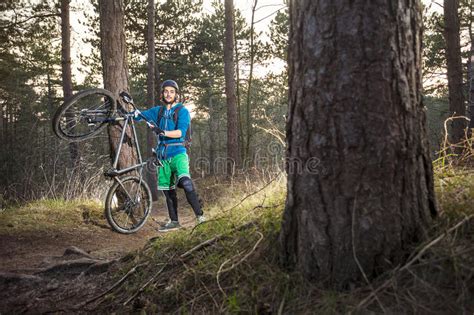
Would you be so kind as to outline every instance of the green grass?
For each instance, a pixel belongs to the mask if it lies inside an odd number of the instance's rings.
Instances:
[[[81,200],[67,201],[59,199],[46,199],[30,202],[20,206],[15,206],[9,207],[0,212],[0,233],[17,233],[29,231],[41,231],[55,229],[62,229],[77,225],[92,219],[101,220],[103,216],[103,205],[96,201],[86,200]]]
[[[457,169],[450,168],[441,170],[436,173],[435,180],[435,188],[439,207],[442,215],[452,219],[457,219],[465,215],[474,214],[474,170],[470,169]]]

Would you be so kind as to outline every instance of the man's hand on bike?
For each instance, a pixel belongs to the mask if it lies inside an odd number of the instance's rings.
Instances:
[[[130,113],[132,113],[134,118],[137,118],[141,113],[141,111],[137,109],[135,109],[135,110]]]
[[[119,95],[121,99],[126,105],[125,107],[124,107],[127,111],[132,112],[134,111],[135,107],[132,96],[126,92],[125,91],[121,91]],[[136,113],[134,117],[138,117]]]
[[[152,126],[154,125],[150,126],[149,124],[149,126],[153,131],[154,132],[158,135],[165,135],[165,131],[162,129],[156,126]]]
[[[123,91],[119,94],[120,96],[126,103],[130,103],[133,104],[133,100],[131,95],[124,91]]]

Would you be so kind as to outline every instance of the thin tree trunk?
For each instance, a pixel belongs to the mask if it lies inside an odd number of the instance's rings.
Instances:
[[[427,140],[421,90],[421,9],[417,0],[376,2],[356,1],[350,4],[336,1],[292,0],[290,4],[289,80],[289,115],[287,125],[287,197],[280,237],[282,248],[282,261],[287,267],[298,270],[309,279],[328,286],[340,289],[361,281],[363,272],[370,279],[401,263],[411,245],[423,238],[436,211],[431,160]]]
[[[101,54],[103,69],[104,87],[118,97],[120,91],[128,91],[128,72],[127,55],[124,28],[124,5],[122,0],[99,0],[100,27],[101,49]],[[137,160],[136,152],[133,147],[131,129],[128,128],[126,136],[122,145],[122,150],[117,165],[119,169],[135,164]],[[108,126],[109,141],[111,158],[113,159],[118,149],[120,136],[122,129],[123,123],[118,123]]]
[[[62,41],[61,58],[62,72],[63,90],[64,98],[66,99],[72,96],[73,87],[72,86],[71,61],[71,43],[70,20],[70,11],[69,6],[70,0],[61,0],[61,37]]]
[[[158,100],[156,101],[161,101],[160,96],[161,98],[161,77],[159,69],[158,63],[155,62],[155,95],[158,95]],[[156,61],[156,58],[155,59]]]
[[[52,71],[51,66],[48,61],[47,68],[47,90],[48,108],[49,112],[53,112],[54,111],[53,104],[53,91],[51,75]],[[49,155],[47,158],[47,153],[46,148],[48,148],[47,142],[46,133],[43,133],[43,149],[41,155],[41,164],[45,163],[50,160],[49,159]],[[57,150],[57,146],[55,145],[53,149],[54,154],[56,154]],[[46,60],[50,60],[49,58]]]
[[[447,74],[448,78],[449,102],[449,110],[451,115],[456,116],[465,116],[465,108],[463,92],[463,78],[461,54],[460,41],[460,25],[458,13],[459,5],[459,0],[444,0],[444,20],[445,28],[444,33],[446,45]],[[463,139],[466,126],[466,119],[455,119],[452,123],[450,133],[450,142],[454,144],[459,143]]]
[[[236,95],[235,71],[234,58],[234,13],[233,0],[225,0],[225,19],[226,27],[225,32],[224,55],[225,88],[227,107],[227,174],[231,175],[235,166],[240,164],[238,133]]]
[[[62,76],[62,82],[64,101],[71,97],[73,93],[72,79],[71,68],[71,43],[70,20],[70,10],[69,8],[70,0],[61,0],[61,33],[62,45],[61,54]],[[70,156],[73,167],[77,167],[80,159],[80,156],[78,144],[75,142],[69,142],[69,148]]]
[[[215,94],[211,92],[208,103],[209,117],[208,121],[209,131],[209,171],[211,175],[215,175],[215,171],[216,153],[216,139],[218,135],[217,133],[218,127],[217,125],[218,119],[216,116],[217,112],[214,107],[215,106],[213,101]],[[212,87],[212,83],[210,86]]]
[[[155,14],[154,9],[154,0],[148,0],[147,15],[148,13],[148,28],[147,32],[148,54],[147,67],[148,71],[147,76],[147,103],[149,109],[155,106],[155,43],[154,38],[155,34],[154,29],[155,22],[154,21]],[[157,179],[157,173],[153,170],[147,172],[147,182],[151,189],[152,193],[152,200],[158,200]],[[156,138],[154,132],[147,128],[147,156],[152,158],[153,154],[152,150],[156,145]]]
[[[246,138],[245,159],[247,163],[251,161],[247,161],[250,157],[250,144],[253,132],[251,117],[251,99],[253,76],[254,60],[255,54],[254,35],[255,31],[254,26],[255,13],[257,5],[258,0],[254,0],[254,4],[252,8],[251,22],[250,37],[250,68],[249,73],[247,94],[246,105]],[[253,162],[248,164],[251,165]]]
[[[7,123],[6,118],[6,113],[4,108],[5,108],[4,106],[0,106],[0,143],[4,149],[5,148],[6,148],[5,144],[6,135],[5,128]]]
[[[469,116],[470,120],[469,127],[470,129],[474,128],[474,35],[473,28],[474,20],[473,22],[474,16],[474,2],[471,1],[470,6],[469,30],[469,34],[471,46],[470,45],[469,65],[468,80],[469,90],[468,95],[469,103],[468,101],[469,111]],[[472,135],[472,129],[470,134]]]
[[[243,155],[245,151],[244,148],[243,129],[242,114],[241,101],[240,84],[240,80],[239,51],[237,37],[237,32],[235,24],[235,18],[234,21],[234,37],[235,57],[236,79],[236,98],[238,118],[238,138],[240,158],[241,161],[245,159]]]

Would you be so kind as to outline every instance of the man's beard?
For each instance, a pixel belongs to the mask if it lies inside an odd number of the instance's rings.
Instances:
[[[166,105],[173,104],[177,99],[177,97],[175,97],[170,101],[168,102],[164,96],[162,96],[162,100]]]

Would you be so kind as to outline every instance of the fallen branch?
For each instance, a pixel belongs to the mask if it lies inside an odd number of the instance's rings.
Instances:
[[[244,229],[250,226],[256,224],[254,223],[256,222],[252,221],[235,228],[226,234],[220,234],[199,244],[187,251],[181,255],[179,257],[183,259],[186,258],[192,254],[192,253],[201,249],[209,246],[221,239],[228,236],[228,234],[237,231]]]

